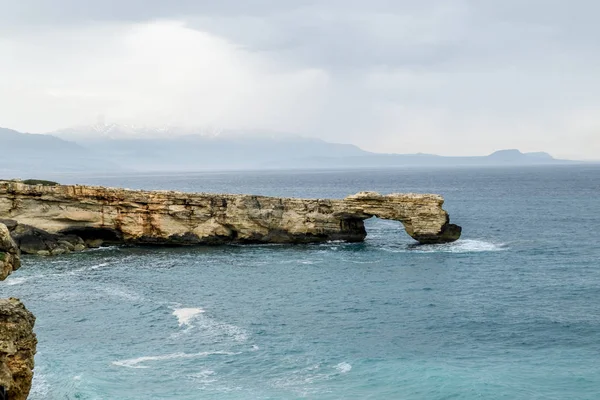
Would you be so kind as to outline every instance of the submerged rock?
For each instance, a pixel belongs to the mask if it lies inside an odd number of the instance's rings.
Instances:
[[[83,242],[90,246],[105,244],[151,244],[174,245],[236,243],[305,243],[338,240],[353,242],[363,241],[366,236],[364,220],[373,217],[400,221],[409,235],[421,243],[442,243],[457,240],[461,232],[460,227],[450,224],[448,214],[442,209],[443,197],[430,194],[400,194],[382,195],[372,192],[364,192],[342,199],[302,199],[244,195],[185,193],[170,191],[145,191],[86,186],[55,186],[27,185],[21,182],[0,181],[0,217],[18,221],[12,233],[23,251],[41,254],[55,254],[59,241],[67,242],[74,246]]]
[[[0,223],[0,281],[6,279],[7,276],[20,267],[20,252],[18,246],[11,237],[9,230],[6,225]]]
[[[30,392],[33,375],[34,361],[34,356],[36,352],[37,340],[33,329],[35,322],[35,318],[18,299],[12,298],[8,299],[0,299],[0,385],[7,389],[8,400],[25,400]]]

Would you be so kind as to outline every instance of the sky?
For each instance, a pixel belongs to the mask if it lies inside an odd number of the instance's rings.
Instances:
[[[159,127],[172,126],[294,133],[340,143],[353,143],[369,151],[406,153],[422,152],[446,155],[484,155],[499,149],[517,148],[523,151],[546,151],[558,157],[577,159],[600,159],[600,10],[600,2],[591,0],[253,0],[0,0],[0,126],[33,133],[44,133],[73,126],[94,124],[100,117],[109,122]]]

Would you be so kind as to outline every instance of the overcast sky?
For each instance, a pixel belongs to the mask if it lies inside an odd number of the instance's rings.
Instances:
[[[131,0],[0,0],[0,126],[38,133],[94,122],[103,114],[108,122],[161,126],[168,125],[280,131],[359,145],[366,150],[403,153],[424,152],[451,155],[480,155],[504,148],[549,152],[556,156],[583,159],[600,159],[600,2],[591,0]]]

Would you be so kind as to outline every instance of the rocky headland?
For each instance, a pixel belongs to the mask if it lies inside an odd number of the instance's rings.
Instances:
[[[421,243],[442,243],[455,241],[460,237],[461,227],[449,223],[449,215],[442,209],[443,197],[430,194],[398,194],[382,195],[372,192],[362,192],[343,199],[298,199],[247,195],[197,194],[168,191],[145,191],[86,186],[31,184],[19,181],[0,181],[0,280],[4,279],[13,271],[20,267],[20,253],[46,255],[56,255],[103,245],[122,244],[162,245],[229,244],[262,243],[308,243],[338,240],[353,242],[363,241],[367,234],[364,223],[366,219],[373,217],[399,221],[410,236]],[[17,298],[0,300],[0,386],[6,388],[10,399],[27,399],[31,386],[37,341],[33,330],[35,318]]]
[[[362,192],[343,199],[304,199],[258,196],[134,190],[75,185],[31,185],[17,181],[0,181],[0,223],[7,225],[13,239],[23,253],[53,255],[104,245],[120,244],[165,245],[270,243],[307,243],[337,240],[352,242],[363,241],[367,235],[363,220],[373,217],[400,221],[408,234],[420,243],[442,243],[455,241],[460,237],[461,227],[449,223],[449,216],[443,209],[443,197],[431,194],[398,194],[382,195],[372,192]]]

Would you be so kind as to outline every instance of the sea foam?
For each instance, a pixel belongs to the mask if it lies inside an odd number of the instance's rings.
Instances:
[[[113,361],[112,364],[116,366],[140,369],[151,368],[148,366],[138,364],[155,361],[161,361],[177,359],[185,359],[206,357],[212,355],[235,355],[239,353],[220,351],[216,351],[212,352],[186,353],[181,352],[155,356],[145,356],[136,358]]]
[[[172,314],[177,317],[180,327],[185,326],[191,326],[191,321],[199,315],[205,312],[202,308],[179,308],[174,310]]]
[[[4,284],[9,286],[22,284],[23,283],[25,282],[30,278],[26,277],[18,277],[14,278],[8,278],[4,283]]]
[[[468,253],[504,251],[508,249],[508,245],[501,243],[496,243],[480,240],[466,239],[462,239],[455,242],[442,244],[413,244],[401,246],[385,245],[380,249],[387,252],[398,253],[412,252],[415,253]]]
[[[460,240],[451,243],[432,245],[421,245],[413,247],[413,251],[428,252],[439,252],[460,253],[483,252],[487,252],[502,251],[508,248],[505,244],[494,243],[480,240],[465,239],[464,240]]]
[[[352,368],[352,365],[346,362],[341,362],[335,366],[335,370],[336,368],[340,373],[344,374],[350,372]]]
[[[111,264],[107,262],[102,262],[104,263],[97,264],[90,267],[88,268],[91,270],[95,270],[107,266]]]

